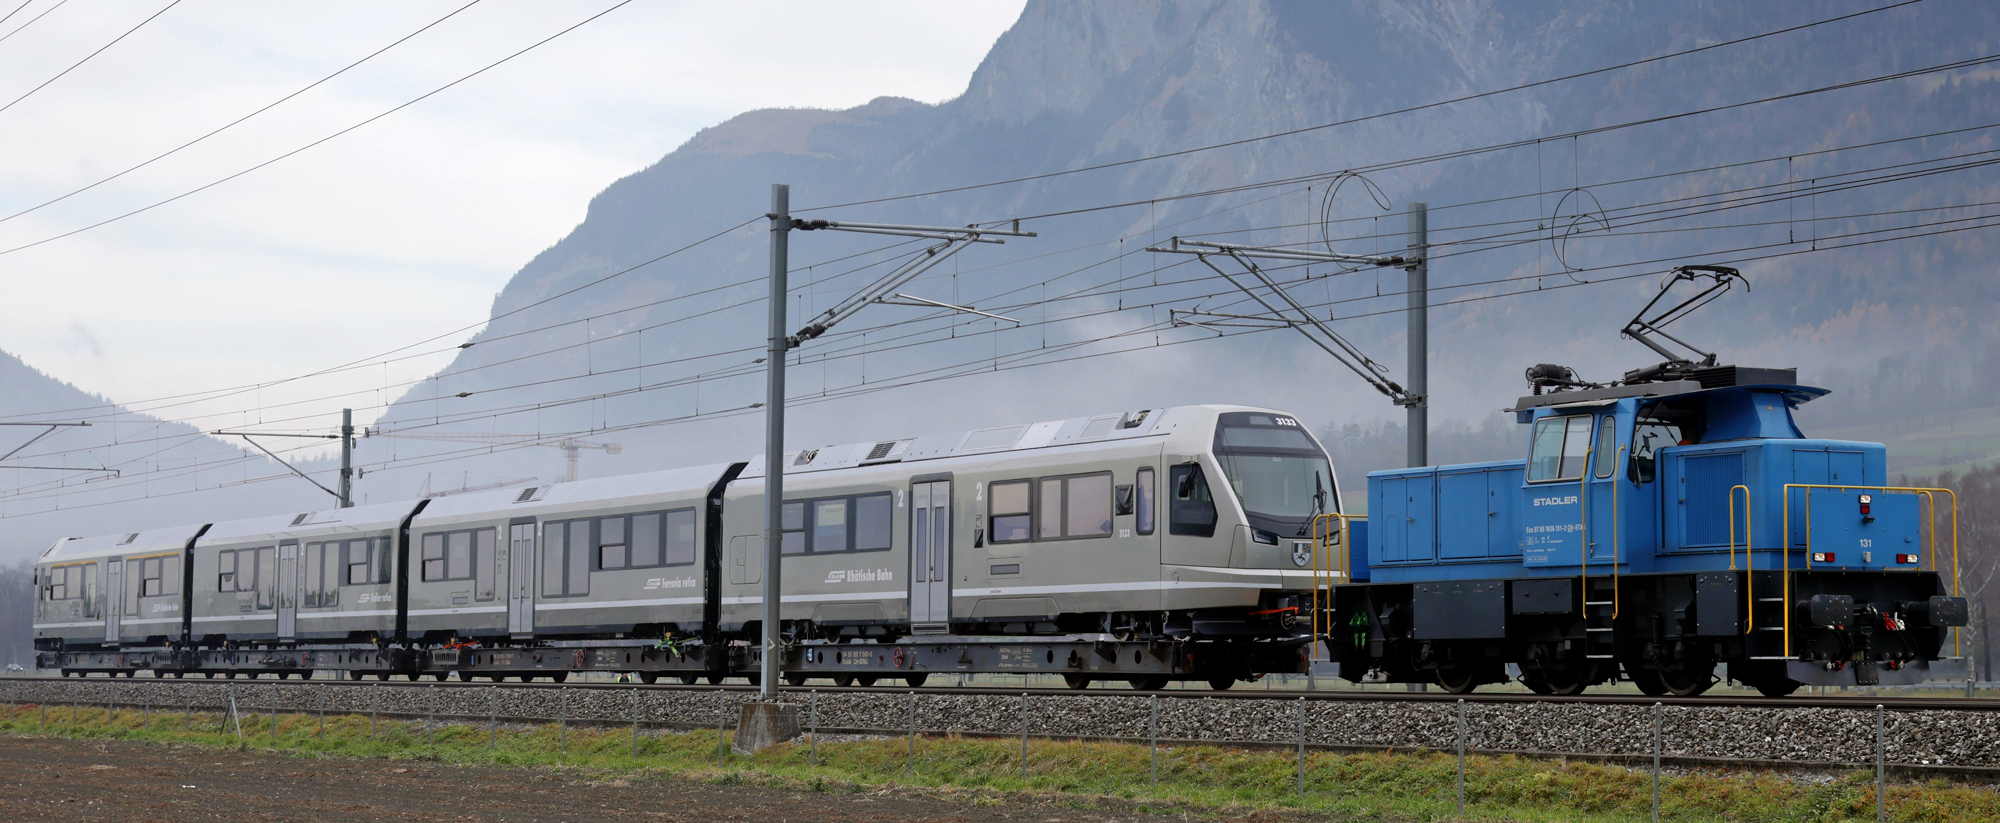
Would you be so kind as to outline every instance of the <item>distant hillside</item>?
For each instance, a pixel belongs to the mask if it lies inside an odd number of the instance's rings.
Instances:
[[[1987,234],[1971,231],[1816,253],[1896,227],[1984,213],[1943,207],[2000,200],[1982,167],[1842,191],[1862,171],[1956,155],[1984,158],[1992,132],[1979,131],[1830,154],[1812,152],[2000,121],[1993,73],[1974,69],[1537,144],[1538,139],[1984,55],[1982,32],[2000,30],[2000,7],[1942,0],[1528,92],[1095,172],[810,213],[814,216],[940,225],[1019,217],[1042,236],[969,251],[907,289],[917,296],[977,305],[1022,321],[1021,325],[880,305],[794,355],[792,443],[814,445],[1187,402],[1230,401],[1285,407],[1320,425],[1376,427],[1400,414],[1289,331],[1228,338],[1168,324],[1170,310],[1245,308],[1205,269],[1139,250],[1174,235],[1388,253],[1401,250],[1406,202],[1433,204],[1432,419],[1476,428],[1519,393],[1523,366],[1559,362],[1602,380],[1652,359],[1615,331],[1653,292],[1656,272],[1677,262],[1741,262],[1755,288],[1728,296],[1676,330],[1738,362],[1801,367],[1803,378],[1838,390],[1807,410],[1808,425],[1876,426],[1931,407],[1935,394],[1903,392],[1909,362],[1973,386],[2000,294]],[[758,450],[763,278],[769,184],[790,182],[796,208],[880,198],[1111,163],[1348,119],[1791,26],[1865,6],[1622,2],[1468,4],[1382,0],[1032,4],[981,64],[962,97],[935,106],[887,97],[847,111],[770,110],[747,113],[702,132],[652,166],[609,185],[577,228],[526,264],[494,302],[495,321],[438,377],[401,397],[388,424],[500,433],[603,430],[625,453],[585,455],[585,473],[614,473],[748,455]],[[1400,376],[1403,344],[1399,272],[1284,271],[1295,294]],[[853,270],[916,247],[854,257],[883,243],[820,232],[793,237],[794,327],[884,269]],[[550,475],[553,450],[506,451],[414,466],[455,446],[373,441],[364,454],[412,466],[371,475],[372,488],[412,488],[439,466],[489,476]],[[1185,200],[1173,196],[1521,141],[1517,148],[1368,174],[1393,209],[1383,212],[1352,179],[1329,204],[1325,179]],[[1654,202],[1745,190],[1795,198],[1661,222]],[[509,313],[619,272],[747,219],[727,236],[517,314]],[[1114,202],[1129,208],[1034,218]]]

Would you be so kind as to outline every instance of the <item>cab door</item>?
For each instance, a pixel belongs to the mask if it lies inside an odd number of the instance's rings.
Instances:
[[[120,618],[122,613],[123,577],[123,560],[114,558],[106,562],[106,583],[105,587],[107,606],[104,610],[105,644],[118,644],[120,637]]]
[[[1593,566],[1629,562],[1630,558],[1622,533],[1628,525],[1617,509],[1629,496],[1630,488],[1621,489],[1617,486],[1622,480],[1623,451],[1620,447],[1624,441],[1618,436],[1618,417],[1614,414],[1598,415],[1588,469],[1584,480],[1587,511],[1586,534],[1589,545],[1588,563]]]
[[[508,628],[511,635],[518,637],[530,636],[534,630],[534,589],[536,525],[532,518],[514,521],[510,526],[507,553]]]
[[[295,542],[282,542],[278,548],[277,586],[276,599],[277,635],[280,640],[289,640],[295,637],[297,611],[303,571],[299,556],[300,546]]]
[[[951,589],[951,480],[945,479],[911,484],[911,505],[909,594],[910,618],[913,627],[929,623],[939,630],[950,621]]]

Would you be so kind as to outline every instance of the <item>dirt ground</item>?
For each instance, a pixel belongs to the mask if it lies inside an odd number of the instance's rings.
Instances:
[[[689,823],[816,821],[866,822],[923,821],[1069,823],[1073,821],[1162,820],[1163,815],[1127,806],[1086,809],[1014,799],[943,798],[900,789],[865,793],[795,791],[757,786],[644,778],[628,781],[557,769],[459,766],[434,763],[351,758],[322,759],[114,741],[0,738],[0,820],[131,821],[308,821],[345,820],[554,822],[559,821]]]

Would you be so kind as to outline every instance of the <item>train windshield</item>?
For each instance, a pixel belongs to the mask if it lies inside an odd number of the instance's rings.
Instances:
[[[1256,529],[1283,534],[1298,532],[1315,514],[1338,512],[1337,494],[1329,461],[1323,451],[1294,419],[1283,415],[1252,413],[1230,413],[1222,415],[1215,442],[1216,455],[1230,486]]]

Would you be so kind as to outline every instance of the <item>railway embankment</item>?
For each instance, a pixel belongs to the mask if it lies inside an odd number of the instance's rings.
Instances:
[[[1323,692],[1306,697],[1276,692],[1253,695],[1085,693],[835,689],[787,693],[801,705],[801,724],[840,734],[1016,737],[1067,739],[1226,745],[1348,751],[1453,750],[1459,745],[1461,704],[1455,700],[1354,698]],[[217,681],[23,678],[0,681],[0,699],[15,704],[135,709],[166,714],[235,710],[243,715],[292,714],[366,715],[478,725],[487,723],[697,729],[733,726],[738,701],[754,693],[734,688],[316,681]],[[1471,752],[1634,761],[1652,759],[1657,712],[1661,757],[1678,764],[1836,769],[1872,768],[1876,759],[1878,715],[1873,703],[1847,700],[1763,706],[1751,702],[1698,699],[1672,702],[1510,699],[1464,703],[1464,744]],[[1937,709],[1904,699],[1880,714],[1882,758],[1892,771],[2000,777],[2000,707],[1941,700]]]

